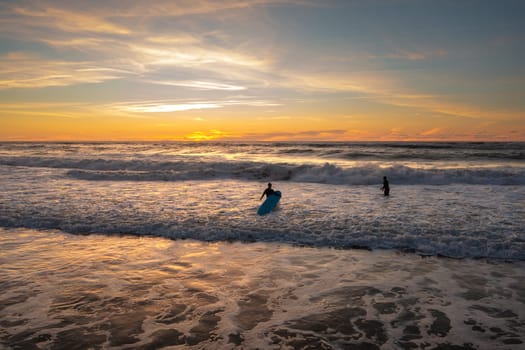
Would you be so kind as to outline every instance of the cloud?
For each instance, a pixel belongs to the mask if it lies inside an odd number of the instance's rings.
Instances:
[[[462,103],[452,102],[446,97],[436,96],[416,95],[412,96],[400,94],[394,94],[381,97],[378,100],[393,106],[417,108],[432,112],[464,119],[473,119],[514,120],[518,120],[525,117],[525,113],[521,111],[516,111],[491,108],[485,108]]]
[[[363,99],[382,104],[399,107],[415,108],[458,118],[473,119],[518,120],[525,118],[525,113],[520,110],[505,110],[501,108],[485,108],[467,103],[455,102],[450,101],[451,97],[444,95],[422,93],[403,86],[402,79],[399,75],[385,71],[341,72],[337,75],[332,73],[305,73],[298,71],[289,70],[283,73],[283,79],[277,84],[290,89],[324,92],[356,92],[364,95],[356,98]]]
[[[421,136],[428,136],[437,134],[441,132],[443,130],[440,128],[433,128],[429,130],[427,130],[425,131],[420,133]]]
[[[127,77],[136,80],[191,89],[208,90],[240,91],[246,89],[246,82],[253,86],[260,85],[261,77],[271,70],[269,62],[265,59],[218,47],[185,43],[174,46],[170,41],[154,44],[143,38],[138,38],[128,41],[121,41],[108,37],[64,37],[58,36],[44,37],[37,35],[34,39],[60,50],[67,50],[60,58],[44,57],[41,53],[25,52],[11,52],[0,57],[0,88],[25,88],[53,86],[66,86],[84,83],[98,83],[108,80]],[[198,79],[160,79],[155,75],[168,71],[184,70],[185,74]],[[215,77],[212,79],[200,79],[199,76]],[[174,41],[180,36],[174,36]],[[78,60],[79,55],[83,60]]]
[[[229,45],[218,45],[204,39],[208,35],[193,28],[157,32],[153,30],[164,17],[203,14],[211,15],[217,11],[249,8],[271,3],[309,4],[302,1],[255,0],[201,1],[187,2],[161,1],[151,2],[139,1],[132,4],[109,1],[90,6],[79,3],[63,3],[54,1],[22,2],[16,5],[4,4],[0,22],[0,36],[27,43],[43,43],[53,48],[54,52],[35,54],[32,63],[13,56],[8,63],[33,67],[36,71],[19,75],[15,74],[4,79],[3,87],[28,87],[63,86],[86,82],[99,82],[116,77],[66,77],[75,72],[64,68],[65,64],[72,66],[87,64],[94,68],[109,70],[120,73],[132,74],[143,79],[145,73],[153,74],[157,71],[165,68],[190,69],[189,74],[196,76],[216,76],[218,81],[206,79],[172,79],[181,87],[237,91],[245,88],[243,81],[260,82],[261,76],[272,70],[267,57],[239,50],[233,42]],[[39,68],[40,62],[45,66],[56,66],[50,74]],[[220,31],[213,36],[221,36]],[[222,84],[221,80],[231,81]]]
[[[277,106],[278,104],[270,101],[244,98],[245,99],[229,100],[230,99],[218,100],[198,101],[189,99],[183,100],[168,100],[148,101],[126,102],[119,102],[104,106],[100,106],[101,109],[135,113],[156,113],[179,112],[193,110],[223,108],[227,106],[243,106],[260,107]]]
[[[140,113],[157,113],[176,112],[193,110],[206,109],[220,108],[221,106],[217,104],[213,103],[196,103],[174,104],[145,103],[139,104],[125,106],[124,109],[126,111]]]
[[[202,39],[190,33],[175,33],[177,34],[170,33],[169,35],[153,36],[149,36],[145,38],[146,42],[154,44],[169,45],[192,45],[197,44],[202,42]]]
[[[196,0],[186,1],[158,0],[154,2],[148,1],[140,1],[136,2],[131,6],[127,3],[123,3],[119,1],[110,1],[107,6],[114,11],[118,11],[119,16],[126,17],[134,17],[138,16],[143,17],[154,17],[165,16],[176,17],[208,14],[226,11],[239,10],[251,8],[266,5],[276,5],[281,4],[301,6],[316,6],[314,1],[308,0],[223,0],[219,1],[213,0]]]
[[[262,107],[272,107],[281,106],[282,104],[278,102],[266,100],[257,99],[253,98],[246,98],[242,99],[228,99],[223,101],[222,104],[226,106],[241,106]]]
[[[239,53],[218,48],[206,47],[197,47],[193,46],[181,48],[174,48],[167,45],[148,46],[143,44],[132,44],[129,48],[140,56],[143,60],[146,59],[149,65],[164,66],[196,67],[213,64],[222,64],[232,66],[258,67],[266,65],[265,61],[251,56],[245,55]]]
[[[345,130],[313,130],[294,132],[280,132],[266,133],[262,132],[258,133],[234,133],[222,130],[213,129],[206,131],[195,131],[183,137],[184,140],[201,141],[217,140],[228,141],[249,140],[256,141],[319,141],[341,141],[346,140],[349,132]],[[350,136],[355,136],[362,133],[361,131],[354,130],[350,132]]]
[[[240,138],[250,140],[277,141],[302,141],[306,140],[315,141],[317,140],[322,141],[337,141],[346,139],[347,134],[347,130],[339,129],[334,129],[332,130],[310,130],[294,132],[251,133],[246,133],[239,136]]]
[[[387,58],[390,59],[401,59],[411,61],[421,61],[436,58],[441,58],[446,56],[447,52],[443,49],[438,49],[416,50],[409,50],[398,48],[396,48],[393,53],[389,53],[383,56],[371,55],[370,58],[379,59]]]
[[[13,13],[30,20],[30,25],[34,26],[59,29],[68,32],[89,32],[111,34],[118,34],[123,35],[131,32],[124,27],[111,22],[88,12],[78,12],[52,7],[40,7],[34,6],[32,7],[14,7]]]
[[[52,86],[66,86],[85,83],[98,83],[119,78],[130,73],[123,69],[115,68],[88,61],[81,61],[77,62],[43,58],[31,53],[21,52],[12,52],[0,57],[0,89],[17,88],[38,88]]]
[[[26,102],[24,103],[0,103],[0,109],[4,116],[14,117],[23,116],[28,116],[68,118],[73,118],[77,119],[83,117],[88,117],[93,115],[92,105],[87,103],[71,103],[43,102],[39,103],[33,102]]]
[[[410,137],[409,133],[404,130],[404,128],[398,127],[394,127],[396,128],[391,128],[388,132],[377,137],[377,139],[382,140],[405,140],[409,138]]]
[[[177,86],[186,87],[198,90],[217,90],[232,91],[236,91],[245,90],[246,88],[242,86],[235,85],[216,82],[202,81],[194,81],[189,80],[185,81],[148,81],[155,84],[173,86]]]
[[[83,50],[102,51],[105,58],[94,61],[73,61],[45,58],[32,53],[22,52],[12,52],[0,57],[0,89],[17,88],[39,88],[51,86],[66,86],[89,83],[102,83],[109,80],[126,78],[142,80],[144,76],[153,76],[160,67],[191,68],[190,73],[196,75],[213,75],[219,78],[226,78],[227,82],[216,80],[193,80],[145,79],[151,83],[196,90],[241,91],[250,87],[283,88],[290,91],[349,92],[358,92],[366,95],[360,97],[383,104],[401,107],[416,108],[462,118],[485,118],[516,119],[523,116],[522,112],[490,110],[449,102],[444,98],[438,96],[411,92],[399,87],[396,79],[383,73],[367,72],[333,75],[278,69],[268,60],[249,56],[221,49],[204,48],[191,46],[178,49],[170,48],[163,44],[157,48],[142,44],[114,44],[112,39],[78,38],[61,40],[46,41],[57,46],[83,46]],[[276,106],[282,103],[251,102],[230,100],[221,103],[221,106],[230,105]],[[113,52],[116,46],[117,52]]]
[[[94,3],[47,1],[23,1],[12,4],[7,3],[2,5],[4,12],[16,18],[5,17],[2,22],[6,24],[11,24],[15,23],[36,28],[61,31],[69,33],[98,33],[120,35],[128,35],[133,33],[141,27],[136,25],[152,18],[178,17],[198,15],[209,15],[223,12],[246,9],[271,4],[284,4],[302,6],[312,6],[312,2],[304,0],[224,0],[220,1],[210,0],[175,1],[168,0],[124,2],[120,1],[107,1]]]

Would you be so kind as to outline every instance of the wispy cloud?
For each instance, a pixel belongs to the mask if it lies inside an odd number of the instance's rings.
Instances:
[[[333,130],[310,130],[294,132],[293,131],[287,132],[259,133],[248,133],[240,135],[241,138],[250,140],[249,139],[269,141],[294,141],[313,140],[311,141],[320,140],[325,141],[329,140],[333,141],[342,140],[347,136],[347,130],[339,129],[335,129]]]
[[[241,106],[260,107],[277,106],[278,104],[270,101],[244,98],[246,99],[230,100],[210,100],[206,101],[186,100],[176,100],[168,101],[164,100],[156,101],[134,102],[121,102],[115,103],[101,107],[101,109],[135,113],[157,113],[180,112],[194,110],[223,108],[229,106]]]
[[[449,95],[423,93],[406,87],[399,75],[387,72],[375,72],[343,73],[338,76],[331,74],[303,73],[296,71],[290,70],[285,73],[287,78],[282,82],[282,86],[310,91],[329,92],[357,92],[363,94],[359,99],[364,99],[386,105],[419,109],[429,112],[461,118],[478,119],[513,120],[518,120],[525,117],[525,112],[518,110],[514,110],[498,108],[485,108],[465,102],[452,101]]]
[[[408,50],[399,48],[395,48],[392,53],[389,53],[382,56],[380,55],[371,55],[370,58],[381,59],[385,58],[394,59],[399,59],[413,61],[420,61],[432,59],[445,57],[447,54],[446,50],[442,49],[434,49]]]
[[[362,135],[363,132],[356,130],[313,130],[293,132],[275,132],[269,133],[265,132],[255,133],[235,133],[222,130],[213,129],[205,131],[195,131],[183,137],[186,140],[198,141],[221,140],[225,141],[246,140],[275,141],[302,141],[306,140],[315,141],[334,141],[343,140],[350,136]]]
[[[156,81],[150,80],[149,82],[156,84],[171,86],[175,86],[186,87],[198,90],[213,90],[236,91],[245,90],[246,87],[235,85],[216,82],[204,81],[194,81],[190,80],[184,81],[161,81],[163,80]]]
[[[81,61],[77,62],[52,59],[46,59],[30,53],[20,52],[13,52],[0,57],[0,89],[15,88],[38,88],[52,86],[66,86],[85,83],[98,83],[119,78],[130,73],[123,69],[102,66],[100,62],[96,63],[88,61]]]
[[[0,103],[0,109],[5,117],[24,116],[33,116],[75,119],[88,116],[93,114],[92,105],[87,103],[45,102],[32,102],[23,104],[13,103]]]
[[[424,136],[428,136],[437,134],[441,132],[442,130],[442,128],[434,128],[427,130],[420,133],[420,135]]]
[[[14,14],[22,16],[30,20],[32,26],[38,26],[48,28],[54,28],[69,32],[89,32],[111,34],[129,34],[129,30],[124,27],[87,12],[78,12],[52,7],[14,7]]]
[[[222,106],[212,103],[197,103],[175,104],[164,104],[146,103],[144,104],[129,105],[123,108],[125,111],[141,113],[157,113],[176,112],[193,110],[204,109],[209,109],[218,108]]]
[[[13,24],[24,25],[36,29],[55,30],[70,33],[96,33],[122,35],[138,34],[143,29],[137,23],[143,24],[152,19],[201,15],[209,15],[231,11],[247,9],[272,4],[284,4],[302,6],[313,6],[314,2],[307,0],[224,0],[220,1],[210,0],[179,1],[159,0],[154,2],[148,1],[136,1],[132,2],[110,1],[93,3],[73,2],[60,2],[49,0],[8,3],[2,4],[5,12],[17,18],[4,17],[0,22],[4,24]],[[163,38],[162,36],[152,36],[148,41],[155,42]],[[191,35],[187,35],[186,39],[193,42]],[[188,40],[178,41],[188,43]]]

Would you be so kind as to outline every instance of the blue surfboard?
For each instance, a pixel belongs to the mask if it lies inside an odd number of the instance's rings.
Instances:
[[[276,206],[281,198],[281,192],[279,191],[275,191],[274,193],[270,194],[259,208],[257,214],[260,215],[265,215],[271,212]]]

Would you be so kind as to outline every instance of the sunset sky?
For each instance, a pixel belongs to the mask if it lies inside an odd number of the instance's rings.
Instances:
[[[70,1],[0,1],[0,140],[330,140],[334,141],[373,140],[525,140],[525,1],[413,0],[292,0]]]

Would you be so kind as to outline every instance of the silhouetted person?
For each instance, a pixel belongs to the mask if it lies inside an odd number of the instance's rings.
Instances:
[[[268,187],[266,188],[261,196],[260,200],[266,195],[267,197],[275,192],[272,188],[272,184],[270,183],[268,183]]]
[[[380,189],[384,191],[384,196],[389,196],[389,190],[390,192],[389,183],[386,176],[384,176],[383,181],[383,187]]]

